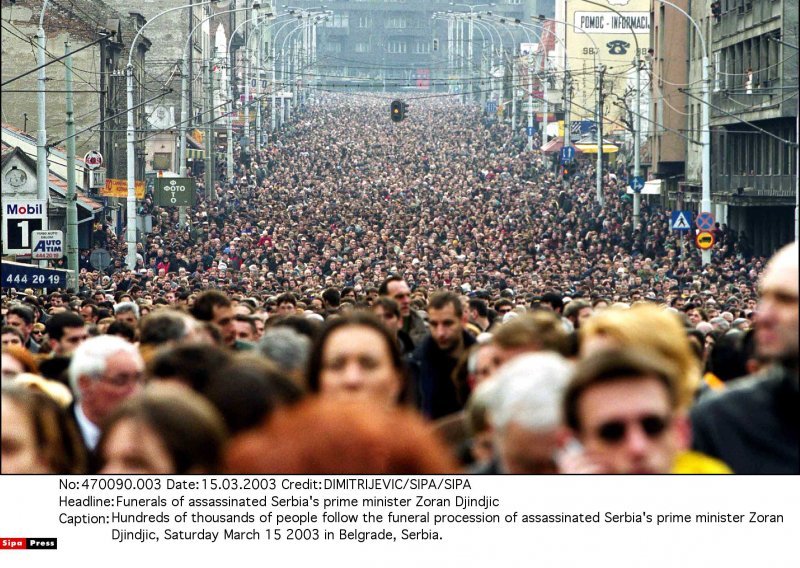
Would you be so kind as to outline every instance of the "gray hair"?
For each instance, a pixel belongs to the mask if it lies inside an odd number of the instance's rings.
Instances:
[[[114,305],[114,314],[117,315],[121,313],[129,312],[133,312],[137,320],[140,318],[140,313],[139,306],[135,302],[131,301],[126,301]]]
[[[85,340],[77,347],[72,356],[68,370],[69,383],[76,401],[80,398],[79,379],[84,376],[94,379],[98,378],[104,374],[110,357],[119,353],[125,353],[130,355],[140,362],[141,367],[144,367],[144,363],[137,347],[118,336],[102,335]]]
[[[492,424],[496,431],[501,434],[512,422],[530,431],[549,431],[559,426],[562,422],[562,399],[573,370],[572,364],[556,353],[541,352],[519,356],[500,368],[495,379],[497,383],[489,407]]]
[[[273,362],[284,372],[305,371],[311,347],[311,342],[309,338],[287,326],[276,326],[265,331],[258,344],[259,351],[268,359]]]

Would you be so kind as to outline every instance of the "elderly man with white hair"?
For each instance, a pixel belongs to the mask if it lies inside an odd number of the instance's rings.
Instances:
[[[558,473],[557,455],[569,437],[562,418],[562,398],[572,372],[572,364],[556,353],[541,352],[522,355],[509,362],[497,371],[493,393],[488,404],[488,412],[493,432],[497,472],[509,474],[533,474]]]
[[[136,393],[140,388],[143,380],[144,362],[136,347],[120,337],[103,335],[85,340],[73,353],[68,371],[69,380],[75,401],[72,410],[87,449],[94,450],[100,436],[100,429],[103,422],[122,402]]]

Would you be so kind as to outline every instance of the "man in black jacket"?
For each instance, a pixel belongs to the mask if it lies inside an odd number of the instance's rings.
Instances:
[[[452,292],[437,292],[430,296],[428,308],[430,335],[419,344],[412,356],[412,366],[416,372],[416,380],[421,409],[426,416],[435,419],[458,411],[463,407],[458,388],[452,376],[461,356],[477,341],[464,329],[466,319],[460,298]]]
[[[723,460],[737,473],[758,474],[800,473],[800,377],[798,373],[798,314],[799,310],[798,277],[798,246],[796,241],[778,251],[767,266],[761,280],[761,296],[757,310],[755,341],[760,356],[772,363],[766,371],[738,380],[727,390],[698,404],[692,411],[694,446],[698,450]]]

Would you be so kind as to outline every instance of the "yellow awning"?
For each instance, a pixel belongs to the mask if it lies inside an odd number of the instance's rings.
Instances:
[[[597,153],[597,144],[575,144],[575,148],[579,151],[583,153],[589,153],[587,154]],[[619,151],[619,149],[616,145],[607,143],[603,145],[603,153],[615,153]]]

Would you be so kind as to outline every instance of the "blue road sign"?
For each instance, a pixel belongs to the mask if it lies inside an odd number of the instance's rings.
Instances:
[[[561,162],[570,162],[574,159],[575,153],[575,148],[571,146],[563,146],[560,153]]]
[[[527,136],[533,136],[535,132],[535,127],[531,126],[527,126],[529,127],[526,127],[526,132]]]
[[[644,187],[644,179],[640,176],[634,176],[630,179],[629,184],[632,189],[637,192],[641,191]]]
[[[670,226],[673,231],[690,231],[692,228],[692,215],[691,211],[685,210],[676,210],[671,212],[671,219]]]
[[[715,224],[715,219],[713,215],[709,212],[700,212],[695,221],[697,228],[703,231],[709,231],[713,229]]]
[[[485,106],[486,112],[492,114],[497,112],[497,102],[492,100],[486,102]]]

